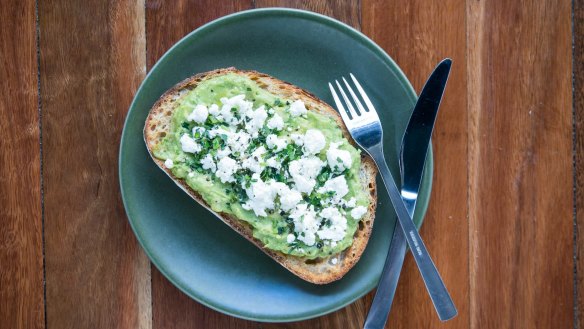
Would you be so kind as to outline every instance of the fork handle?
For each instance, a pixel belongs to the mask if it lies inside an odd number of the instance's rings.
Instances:
[[[379,329],[385,327],[392,304],[406,253],[407,242],[398,222],[395,227],[388,254],[386,258],[382,273],[374,298],[367,315],[363,329]]]
[[[393,206],[396,212],[400,226],[402,229],[406,240],[411,250],[426,287],[439,317],[441,321],[446,321],[456,316],[457,312],[456,308],[422,240],[402,200],[401,195],[397,187],[385,160],[381,143],[367,150],[377,164],[377,165]]]

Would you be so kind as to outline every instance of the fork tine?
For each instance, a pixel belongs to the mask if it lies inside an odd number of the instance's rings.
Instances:
[[[353,119],[357,117],[358,115],[347,96],[343,89],[337,80],[335,80],[335,81],[340,92],[345,102]]]
[[[350,75],[358,90],[361,96],[365,102],[369,111],[374,112],[375,112],[375,109],[372,103],[367,95],[363,89],[360,84],[351,72]]]
[[[359,110],[360,114],[362,115],[366,114],[366,112],[361,102],[358,98],[354,92],[352,88],[344,77],[342,77],[343,81],[352,97]]]
[[[345,125],[351,120],[348,115],[341,101],[332,84],[329,82],[328,84],[332,94],[338,110],[341,115],[342,118],[345,123]]]

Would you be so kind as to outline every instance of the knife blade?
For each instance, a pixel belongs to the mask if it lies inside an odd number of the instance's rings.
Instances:
[[[402,178],[402,199],[412,219],[424,170],[428,148],[436,117],[448,78],[452,61],[448,57],[438,64],[424,86],[412,113],[402,141],[400,152],[400,171]],[[405,237],[397,222],[394,231],[389,250],[379,284],[365,323],[364,328],[368,329],[384,327],[392,304],[406,252],[406,242]],[[458,314],[450,295],[445,296],[433,296],[432,301],[441,321],[450,320]]]

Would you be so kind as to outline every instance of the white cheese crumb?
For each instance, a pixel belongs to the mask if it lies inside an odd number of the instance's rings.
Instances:
[[[270,185],[260,180],[260,181],[251,184],[251,187],[247,190],[247,194],[249,199],[245,204],[258,216],[267,216],[266,209],[274,209],[274,200],[276,196],[274,189],[272,189]]]
[[[331,225],[325,225],[316,233],[322,240],[326,239],[334,241],[340,241],[345,237],[347,228],[347,222],[346,218],[342,215],[336,207],[327,207],[321,211],[319,215],[324,219],[329,221]]]
[[[280,200],[281,206],[280,206],[283,211],[290,211],[291,209],[295,208],[297,204],[301,201],[302,201],[302,196],[300,192],[294,189],[289,189],[286,185],[287,190],[281,191],[283,192],[278,194],[280,194]]]
[[[233,152],[243,152],[248,148],[250,143],[251,137],[249,134],[244,131],[240,131],[235,133],[230,134],[228,138],[227,143],[231,148]]]
[[[216,165],[211,155],[209,154],[207,154],[201,161],[201,162],[203,169],[208,170],[209,170],[214,173],[215,171],[216,173]]]
[[[296,190],[289,188],[286,184],[272,180],[270,183],[273,189],[275,189],[280,197],[280,208],[285,211],[289,211],[296,207],[296,206],[302,199],[302,195]]]
[[[245,123],[245,126],[248,133],[252,135],[252,137],[257,137],[259,129],[262,128],[268,116],[264,106],[261,106],[255,110],[250,110],[245,114],[250,120]]]
[[[274,152],[278,152],[284,149],[288,144],[286,140],[278,138],[275,134],[271,134],[267,136],[266,141],[267,146],[271,149],[275,148]]]
[[[199,103],[194,109],[187,117],[187,121],[194,121],[198,123],[203,123],[205,122],[207,118],[209,113],[207,107],[204,105],[200,105]]]
[[[345,204],[346,206],[350,208],[352,208],[356,206],[356,199],[357,198],[353,197],[350,199]]]
[[[246,159],[242,162],[242,167],[245,168],[249,169],[253,172],[256,173],[260,173],[264,170],[262,165],[263,161],[263,156],[266,152],[266,151],[265,147],[261,146],[260,146]]]
[[[296,117],[307,113],[307,110],[304,103],[300,100],[295,100],[291,105],[289,110],[291,114],[291,115]]]
[[[222,150],[218,150],[216,155],[216,159],[220,160],[221,159],[230,155],[232,151],[231,150],[229,147],[226,147]]]
[[[209,114],[215,117],[217,117],[219,114],[219,108],[217,104],[212,104],[208,109]]]
[[[186,134],[183,134],[180,139],[181,147],[184,152],[193,153],[197,153],[201,151],[201,147],[197,142],[196,144],[195,140]]]
[[[287,239],[287,243],[289,243],[289,244],[295,241],[293,240],[296,240],[296,236],[295,238],[294,234],[288,234]]]
[[[344,176],[339,176],[332,179],[327,180],[323,186],[317,191],[320,193],[324,193],[332,191],[336,193],[333,197],[333,202],[337,203],[341,202],[341,200],[349,191],[348,186],[346,180]]]
[[[319,225],[319,221],[317,220],[313,205],[309,207],[304,203],[297,205],[295,209],[291,213],[289,217],[293,219],[295,227],[295,232],[299,233],[297,239],[305,243],[306,245],[311,246],[315,244],[316,240],[316,233],[318,229]]]
[[[235,182],[233,175],[237,170],[238,166],[236,161],[228,157],[223,157],[217,164],[217,168],[216,175],[223,183],[230,182]]]
[[[252,176],[252,178],[258,181],[252,183],[250,187],[246,190],[249,200],[244,205],[244,209],[253,210],[257,216],[267,216],[266,209],[275,209],[275,199],[278,193],[281,197],[289,191],[288,187],[283,183],[277,182],[273,180],[266,182],[262,181],[257,173]]]
[[[230,98],[220,98],[223,105],[220,111],[220,115],[216,118],[222,119],[226,122],[231,125],[237,125],[240,121],[232,110],[234,107],[239,114],[244,114],[252,109],[253,103],[245,100],[245,95],[241,94]]]
[[[367,212],[367,208],[363,206],[358,206],[351,211],[351,216],[356,220],[358,220],[362,218]]]
[[[304,152],[310,154],[316,154],[320,152],[326,145],[326,141],[324,136],[320,130],[310,129],[305,132],[304,138]]]
[[[166,159],[164,163],[165,167],[169,169],[172,169],[174,166],[174,164],[172,159]]]
[[[276,111],[272,108],[271,107],[268,111],[269,114],[274,114],[275,112]]]
[[[291,134],[290,136],[295,145],[301,146],[304,145],[304,135],[298,134]],[[291,130],[292,129],[288,130],[291,131]]]
[[[267,125],[269,129],[283,130],[284,122],[282,118],[277,114],[275,114],[272,118],[268,120]],[[272,109],[271,109],[272,111],[274,110]]]
[[[302,158],[301,159],[290,162],[289,167],[289,172],[293,179],[295,184],[296,189],[300,192],[305,193],[311,193],[316,183],[315,178],[320,172],[324,164],[318,157],[314,156]]]
[[[338,259],[336,258],[332,258],[331,261],[332,264],[335,265],[338,263]]]
[[[351,155],[348,151],[339,149],[338,148],[343,142],[338,142],[336,143],[331,143],[329,148],[326,153],[327,159],[328,164],[331,169],[341,171],[351,167],[352,161]]]
[[[275,158],[277,157],[273,157],[266,160],[266,164],[269,168],[270,167],[277,169],[281,169],[281,163]]]

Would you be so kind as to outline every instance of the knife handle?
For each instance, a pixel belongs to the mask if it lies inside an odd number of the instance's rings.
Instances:
[[[428,292],[431,298],[437,313],[441,321],[449,320],[457,315],[457,311],[455,306],[434,263],[431,258],[410,216],[385,160],[381,144],[376,145],[366,150],[373,158],[377,165],[393,206],[396,212],[398,219],[406,240],[411,250]]]

